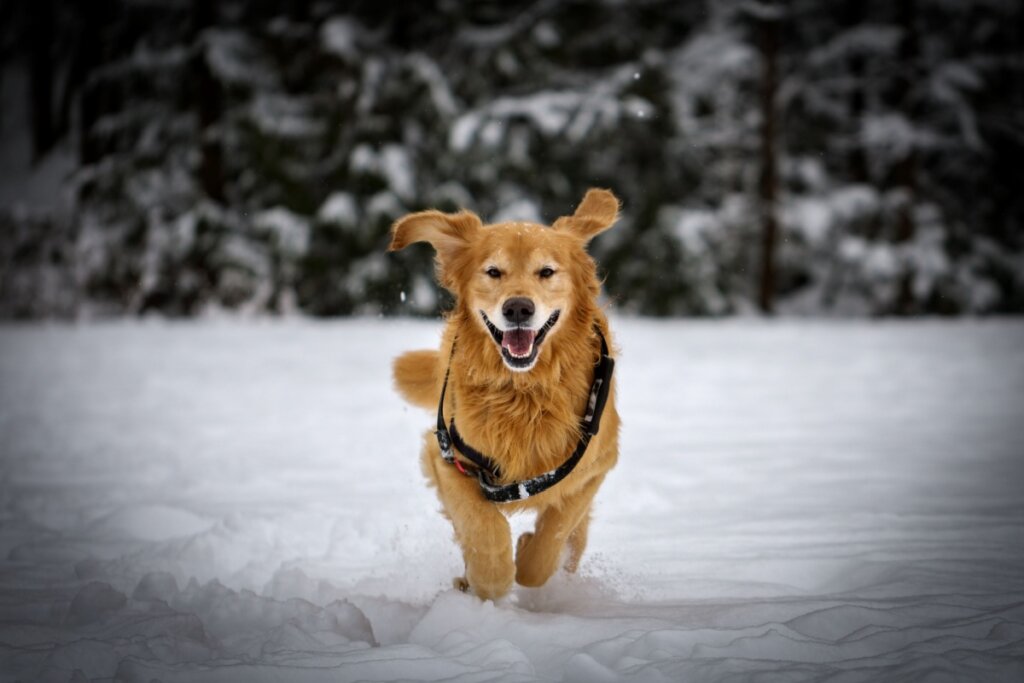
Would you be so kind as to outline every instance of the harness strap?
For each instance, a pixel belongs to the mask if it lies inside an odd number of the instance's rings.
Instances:
[[[437,418],[437,428],[435,432],[442,458],[449,464],[455,464],[456,462],[452,449],[452,440],[445,424],[443,413],[444,400],[450,373],[451,363],[455,350],[455,342],[453,340],[446,372],[438,405]]]
[[[436,435],[442,457],[447,463],[456,466],[463,474],[472,475],[454,455],[453,446],[475,466],[478,476],[485,476],[492,482],[500,478],[500,469],[491,459],[470,446],[464,441],[456,428],[453,416],[450,426],[446,426],[443,413],[444,400],[451,368],[451,361],[454,355],[455,345],[453,341],[446,373],[438,406]]]
[[[598,433],[601,418],[608,398],[614,366],[607,343],[596,323],[594,329],[601,342],[601,357],[596,366],[586,410],[580,421],[580,439],[570,457],[557,467],[530,479],[499,485],[500,470],[493,460],[466,443],[458,433],[453,416],[449,427],[445,426],[443,407],[455,346],[453,342],[438,407],[437,426],[436,434],[442,458],[465,474],[471,475],[454,456],[453,446],[475,466],[477,479],[485,499],[500,503],[526,499],[552,487],[570,474],[582,458],[592,437]]]
[[[497,481],[501,475],[500,468],[490,458],[466,443],[458,431],[455,424],[454,417],[451,418],[449,426],[449,434],[452,442],[457,451],[472,462],[476,467],[492,481]]]

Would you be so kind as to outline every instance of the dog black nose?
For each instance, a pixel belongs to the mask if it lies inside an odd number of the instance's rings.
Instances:
[[[514,297],[505,301],[502,307],[503,315],[508,322],[518,325],[528,321],[533,315],[535,310],[534,303],[529,298],[521,297]]]

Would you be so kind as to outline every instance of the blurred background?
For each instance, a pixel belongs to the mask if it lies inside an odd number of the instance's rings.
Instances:
[[[376,313],[435,315],[446,303],[433,281],[429,248],[385,254],[391,221],[414,209],[468,207],[491,221],[513,218],[548,222],[569,213],[590,185],[612,188],[625,204],[621,224],[592,244],[616,309],[646,315],[726,315],[751,312],[860,316],[1024,313],[1024,5],[1017,0],[628,1],[538,0],[533,2],[229,0],[2,0],[0,15],[0,318],[295,313],[322,316]]]

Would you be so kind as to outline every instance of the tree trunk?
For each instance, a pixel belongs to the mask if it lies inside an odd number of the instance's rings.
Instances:
[[[854,52],[849,61],[849,68],[852,84],[849,101],[850,117],[855,130],[859,131],[866,108],[865,84],[866,72],[865,60],[862,54]],[[869,177],[867,159],[859,134],[854,134],[851,139],[847,157],[850,179],[857,183],[868,183]],[[847,30],[855,29],[865,22],[865,5],[863,0],[848,0],[844,6],[844,24]]]
[[[103,30],[109,26],[117,15],[118,8],[115,0],[91,0],[86,7],[76,7],[74,14],[75,25],[73,30],[72,45],[67,72],[61,92],[56,117],[56,134],[61,137],[70,131],[72,119],[72,110],[76,102],[76,98],[82,97],[87,86],[89,77],[106,59],[104,45],[109,44]],[[86,107],[79,106],[81,139],[95,121],[95,117],[91,115],[87,117]],[[79,154],[85,159],[82,148]]]
[[[776,147],[777,125],[776,96],[778,81],[779,15],[772,11],[758,18],[759,47],[763,64],[760,92],[761,125],[760,141],[759,207],[761,219],[761,263],[758,302],[762,312],[769,315],[774,312],[775,286],[775,255],[778,229],[776,212],[777,196],[777,152]]]
[[[217,12],[217,0],[193,0],[193,13],[197,50],[194,60],[194,69],[197,85],[197,106],[199,122],[198,132],[201,150],[201,157],[199,173],[201,186],[205,195],[214,201],[224,202],[224,186],[223,157],[219,126],[223,107],[223,90],[220,83],[212,72],[206,57],[204,30],[216,24]]]
[[[917,63],[919,51],[919,37],[917,29],[915,0],[900,0],[897,6],[899,23],[904,32],[899,51],[903,87],[900,108],[907,120],[913,124],[916,117],[912,92],[912,88],[916,79]],[[907,157],[899,161],[894,171],[894,184],[904,190],[904,201],[899,211],[894,239],[897,244],[911,241],[915,237],[916,227],[913,215],[917,188],[918,160],[916,141],[912,141]],[[906,264],[900,279],[892,312],[898,315],[908,315],[914,312],[915,306],[912,286],[914,274]]]
[[[34,0],[28,4],[30,14],[29,27],[30,57],[30,99],[32,123],[32,138],[33,160],[39,160],[55,143],[53,112],[53,5],[52,0]]]
[[[919,37],[916,28],[916,0],[900,0],[898,7],[899,22],[903,32],[899,52],[903,91],[900,108],[909,122],[913,123],[916,115],[911,92],[916,76],[916,68],[919,49]],[[895,242],[904,242],[914,238],[915,228],[912,212],[917,182],[917,158],[916,141],[913,141],[906,157],[900,161],[894,171],[894,179],[897,186],[906,189],[907,201],[901,213],[895,237]]]
[[[98,162],[108,151],[92,132],[100,118],[111,111],[112,105],[108,87],[103,81],[94,78],[95,73],[106,63],[115,57],[116,46],[110,27],[121,8],[119,0],[90,0],[88,7],[80,10],[77,15],[81,23],[79,41],[72,59],[61,117],[65,106],[70,109],[76,87],[80,87],[77,96],[79,139],[79,161],[83,166]]]

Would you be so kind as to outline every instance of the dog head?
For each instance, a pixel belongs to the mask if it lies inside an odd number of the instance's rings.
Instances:
[[[458,310],[466,317],[476,320],[480,330],[494,340],[494,348],[509,371],[531,371],[538,361],[545,341],[572,321],[588,326],[592,324],[599,286],[594,262],[584,250],[590,239],[612,226],[618,217],[619,201],[608,190],[590,189],[572,216],[561,217],[550,227],[526,222],[507,222],[485,226],[477,215],[467,211],[451,214],[428,210],[406,216],[394,223],[390,250],[398,250],[416,242],[428,242],[435,248],[438,281],[456,297]]]

